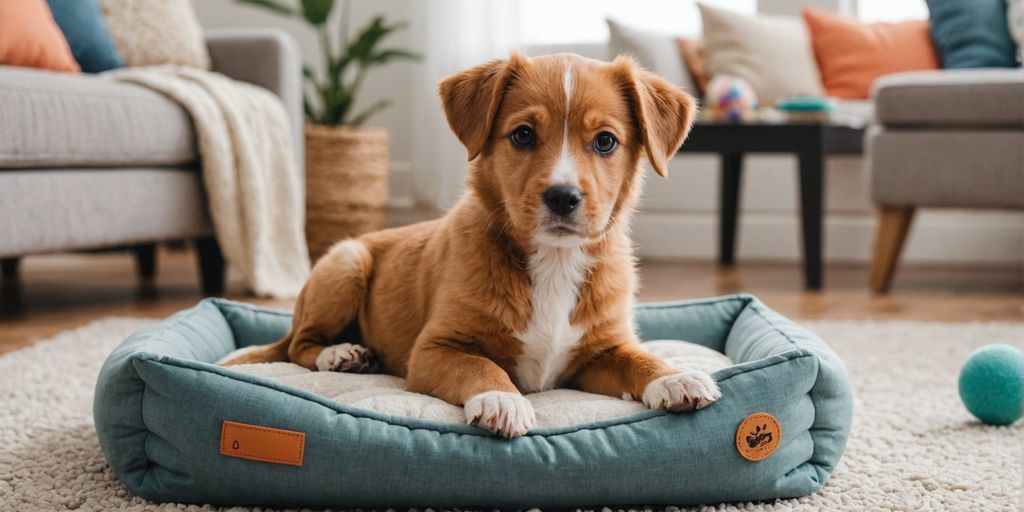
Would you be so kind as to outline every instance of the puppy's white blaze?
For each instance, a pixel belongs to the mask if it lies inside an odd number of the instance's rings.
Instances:
[[[571,360],[572,352],[582,337],[582,330],[571,324],[570,318],[577,304],[579,291],[592,261],[580,246],[578,237],[557,237],[541,232],[537,236],[538,249],[529,257],[528,270],[531,282],[532,315],[526,330],[516,335],[523,346],[523,352],[517,359],[516,373],[519,387],[528,392],[553,388]],[[573,78],[570,64],[562,75],[566,102],[561,153],[552,173],[550,184],[579,186],[577,172],[569,151],[569,112],[571,105]]]
[[[561,247],[541,245],[529,258],[528,269],[531,282],[532,315],[526,330],[516,335],[523,346],[523,351],[516,361],[516,374],[519,386],[525,393],[553,388],[571,360],[573,350],[582,338],[583,330],[571,324],[570,318],[577,304],[579,290],[591,265],[591,258],[579,247]]]
[[[564,72],[563,77],[563,82],[564,90],[568,104],[569,99],[571,98],[572,80],[572,68],[571,64],[568,64]]]
[[[570,63],[566,68],[563,75],[563,85],[566,101],[565,116],[563,124],[563,137],[561,149],[559,157],[553,169],[551,178],[550,185],[566,185],[579,186],[577,172],[569,152],[569,111],[571,104],[573,77]]]

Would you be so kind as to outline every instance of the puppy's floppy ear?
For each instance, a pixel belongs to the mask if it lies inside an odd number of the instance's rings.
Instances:
[[[689,132],[697,110],[696,102],[692,96],[660,77],[639,67],[632,58],[620,56],[612,62],[612,69],[631,105],[636,125],[639,130],[647,157],[655,171],[663,177],[667,175],[668,160],[673,156],[682,144]]]
[[[521,69],[528,59],[520,53],[516,52],[507,60],[494,60],[447,77],[440,83],[439,90],[446,117],[451,128],[468,151],[468,160],[474,160],[486,146],[504,92],[517,70]]]

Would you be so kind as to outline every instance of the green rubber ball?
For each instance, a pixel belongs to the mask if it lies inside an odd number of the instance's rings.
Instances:
[[[1009,425],[1022,417],[1024,401],[1024,355],[1019,348],[1003,344],[995,344],[982,347],[971,354],[961,369],[958,385],[960,396],[967,409],[982,422],[992,425]]]

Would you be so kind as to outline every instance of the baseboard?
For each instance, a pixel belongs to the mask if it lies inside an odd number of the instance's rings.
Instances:
[[[903,253],[902,262],[938,264],[944,263],[1019,266],[1024,262],[1024,216],[1017,214],[947,211],[923,211],[916,218]],[[633,221],[633,235],[639,256],[663,259],[712,259],[717,257],[718,237],[718,217],[716,213],[688,213],[640,212]],[[737,260],[799,261],[801,257],[800,227],[795,215],[749,212],[741,217],[737,247]],[[825,260],[831,262],[868,263],[872,248],[875,223],[874,215],[832,214],[825,221]]]

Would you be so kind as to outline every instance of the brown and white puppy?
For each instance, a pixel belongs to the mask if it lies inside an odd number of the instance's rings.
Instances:
[[[643,401],[648,407],[681,410],[705,407],[721,396],[716,385],[706,373],[682,373],[640,348],[632,315],[636,279],[628,225],[644,180],[640,162],[644,154],[661,176],[690,128],[696,105],[688,94],[622,57],[609,64],[567,54],[532,58],[514,54],[507,60],[495,60],[446,78],[439,87],[449,125],[467,149],[471,163],[464,195],[448,214],[438,220],[376,232],[340,242],[318,262],[298,299],[291,331],[277,343],[238,354],[226,364],[286,360],[317,370],[365,371],[378,362],[383,371],[406,378],[408,389],[464,406],[467,421],[506,437],[523,435],[535,425],[535,412],[521,393],[566,386],[590,392]],[[355,320],[359,329],[345,329]]]

